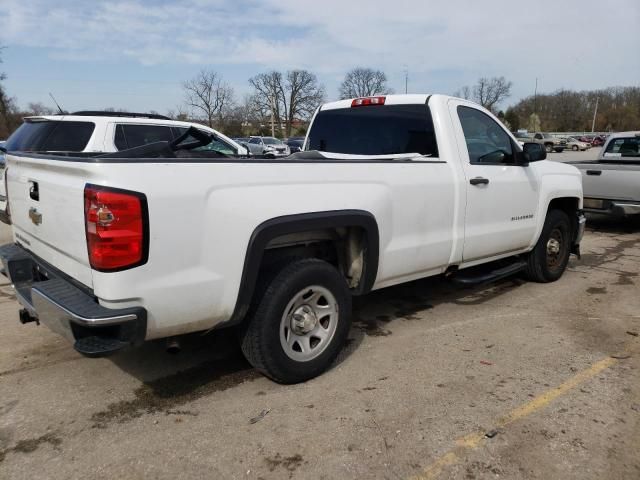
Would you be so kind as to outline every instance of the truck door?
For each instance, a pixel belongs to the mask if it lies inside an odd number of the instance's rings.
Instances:
[[[465,236],[463,252],[463,261],[467,262],[525,249],[529,246],[536,230],[537,223],[543,219],[536,219],[539,191],[539,180],[533,168],[515,164],[515,155],[519,148],[502,125],[488,114],[469,103],[453,100],[449,104],[464,173],[467,196],[465,219]]]

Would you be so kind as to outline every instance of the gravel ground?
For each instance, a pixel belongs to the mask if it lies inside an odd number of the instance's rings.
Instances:
[[[336,365],[323,376],[298,386],[278,386],[247,366],[229,334],[188,338],[180,355],[169,356],[159,342],[107,359],[83,359],[62,339],[41,326],[17,324],[18,306],[9,285],[0,286],[0,479],[230,478],[245,479],[316,478],[511,478],[640,479],[640,273],[640,228],[636,223],[592,222],[584,239],[582,260],[572,258],[568,272],[555,284],[531,284],[516,278],[472,290],[458,288],[437,277],[375,292],[357,300],[350,340]]]

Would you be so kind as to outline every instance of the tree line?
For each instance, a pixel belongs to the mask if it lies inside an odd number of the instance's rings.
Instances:
[[[552,93],[526,97],[505,111],[503,118],[512,130],[525,129],[532,131],[549,131],[553,132],[588,131],[592,130],[602,132],[636,130],[640,129],[640,87],[611,87],[606,89],[587,91],[575,91],[562,89]]]
[[[166,113],[170,118],[201,123],[220,130],[231,136],[242,136],[251,134],[272,135],[283,137],[304,134],[309,120],[316,108],[327,99],[326,89],[314,73],[303,69],[283,71],[271,70],[251,77],[248,81],[251,91],[239,100],[234,89],[218,72],[206,69],[181,84],[184,99],[182,103]],[[619,87],[593,91],[578,92],[567,90],[527,97],[505,110],[499,108],[511,95],[512,83],[503,77],[483,78],[473,85],[460,88],[453,95],[477,102],[494,113],[512,130],[522,129],[552,131],[571,131],[590,130],[596,103],[598,107],[595,131],[616,131],[640,128],[640,87]],[[357,67],[347,72],[339,87],[339,97],[343,99],[393,93],[385,72],[371,68]],[[6,138],[21,124],[23,116],[53,114],[57,110],[40,103],[29,103],[26,109],[20,109],[16,100],[7,93],[3,83],[7,75],[0,71],[0,139]],[[109,107],[107,111],[127,111]]]

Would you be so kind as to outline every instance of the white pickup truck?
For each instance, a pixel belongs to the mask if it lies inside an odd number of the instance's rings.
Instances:
[[[350,329],[351,296],[441,273],[466,284],[488,281],[519,272],[538,282],[556,281],[566,268],[570,253],[577,253],[584,228],[581,176],[575,167],[544,160],[547,154],[539,143],[524,144],[524,152],[509,131],[488,111],[469,101],[438,95],[388,95],[327,103],[316,111],[303,151],[285,159],[266,160],[225,158],[189,151],[201,139],[183,146],[161,142],[111,154],[8,153],[7,187],[15,243],[0,247],[0,256],[23,307],[20,320],[43,322],[72,341],[77,351],[89,356],[103,356],[147,340],[236,325],[245,355],[255,367],[278,382],[300,382],[326,371],[342,347]]]

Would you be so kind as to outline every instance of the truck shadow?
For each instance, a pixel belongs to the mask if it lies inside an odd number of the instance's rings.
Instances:
[[[189,335],[181,339],[182,349],[179,354],[173,355],[166,353],[165,342],[148,342],[139,348],[124,352],[110,358],[120,369],[140,380],[143,386],[135,390],[135,399],[109,405],[107,409],[94,415],[95,426],[100,427],[111,421],[121,421],[141,415],[145,412],[165,411],[169,412],[187,402],[214,392],[225,390],[262,377],[260,373],[251,367],[242,355],[234,331],[222,330],[203,335]],[[395,322],[423,319],[424,313],[438,304],[451,302],[462,305],[477,305],[517,288],[525,282],[518,279],[507,279],[491,285],[469,289],[456,286],[442,277],[434,277],[380,290],[354,300],[353,324],[347,343],[335,363],[334,367],[347,359],[358,347],[366,336],[379,337],[391,334],[391,328]]]
[[[640,232],[640,216],[624,218],[615,218],[598,215],[593,215],[587,214],[587,222],[586,227],[588,231],[618,234],[627,234]]]

